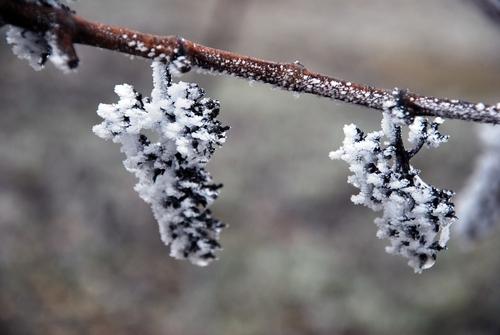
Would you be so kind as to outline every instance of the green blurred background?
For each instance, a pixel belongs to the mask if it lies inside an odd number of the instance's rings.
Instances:
[[[200,82],[210,96],[222,100],[222,119],[232,127],[226,145],[217,152],[209,167],[216,181],[226,184],[214,207],[215,215],[231,226],[222,233],[223,250],[218,261],[203,269],[169,257],[149,208],[132,189],[136,179],[124,170],[118,146],[98,139],[90,130],[100,120],[95,112],[98,103],[116,101],[112,86],[126,81],[148,95],[151,88],[150,62],[79,45],[81,64],[76,74],[65,75],[50,65],[41,72],[34,72],[27,63],[16,58],[2,37],[0,55],[0,334],[242,334],[500,334],[500,235],[498,230],[466,252],[453,237],[448,251],[441,254],[434,268],[416,276],[403,259],[384,253],[386,242],[375,238],[374,212],[349,203],[354,189],[346,183],[347,165],[328,159],[328,152],[341,146],[343,124],[354,122],[364,129],[378,129],[381,115],[375,111],[305,95],[297,99],[291,94],[233,78],[189,73],[183,80]],[[492,103],[500,100],[500,27],[493,24],[472,4],[458,0],[317,0],[252,0],[87,1],[73,4],[80,16],[156,34],[177,34],[200,43],[266,59],[289,62],[300,60],[307,68],[343,79],[389,88],[396,86],[424,94]],[[436,186],[460,191],[480,150],[473,124],[451,120],[442,127],[452,140],[438,149],[421,153],[413,164],[423,170],[423,178]]]

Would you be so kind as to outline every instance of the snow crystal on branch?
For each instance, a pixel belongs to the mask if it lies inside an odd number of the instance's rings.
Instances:
[[[73,66],[69,64],[70,57],[60,48],[60,44],[58,38],[55,33],[51,31],[43,32],[36,32],[14,26],[10,26],[6,34],[7,43],[12,45],[13,53],[20,59],[26,59],[32,68],[38,71],[43,68],[47,60],[50,60],[56,67],[64,72],[69,72]],[[69,11],[70,9],[57,0],[32,0],[32,2],[41,6],[48,6],[58,8],[64,8]]]
[[[353,203],[366,206],[375,211],[382,211],[382,216],[374,220],[378,228],[377,237],[389,239],[390,245],[385,248],[388,253],[401,255],[409,259],[408,264],[418,273],[432,266],[435,262],[438,251],[445,249],[449,236],[449,228],[455,219],[454,205],[451,201],[453,192],[436,188],[425,183],[419,176],[419,171],[410,165],[410,159],[424,146],[435,147],[446,141],[448,137],[439,133],[438,126],[443,121],[437,117],[432,123],[421,117],[411,118],[405,109],[404,91],[395,91],[393,100],[387,101],[382,122],[382,130],[366,134],[353,124],[344,126],[345,139],[341,148],[330,153],[330,159],[340,159],[347,162],[352,175],[348,177],[348,182],[360,190],[359,194],[351,196]],[[414,148],[406,150],[402,141],[401,126],[409,125],[409,141]]]
[[[484,151],[478,159],[476,163],[476,167],[461,193],[458,202],[458,209],[460,220],[458,221],[456,230],[465,242],[469,243],[488,234],[500,219],[500,126],[482,125],[480,128],[481,141],[484,145]]]
[[[206,170],[206,165],[217,147],[225,143],[227,127],[222,125],[216,118],[219,112],[219,102],[208,98],[204,98],[204,91],[196,84],[181,82],[172,84],[167,65],[156,61],[152,63],[153,71],[153,90],[150,99],[144,98],[129,85],[116,85],[115,90],[120,99],[116,104],[100,104],[97,113],[105,120],[93,128],[94,133],[103,139],[110,139],[122,145],[121,151],[125,153],[126,157],[124,164],[127,170],[135,174],[139,180],[135,187],[141,198],[151,205],[154,215],[160,226],[161,240],[171,248],[170,256],[179,259],[189,259],[193,264],[204,266],[216,258],[215,254],[220,248],[219,241],[219,233],[225,225],[213,217],[208,208],[218,196],[221,185],[212,183],[212,178]],[[147,137],[144,131],[152,131],[159,136],[157,141]]]
[[[50,47],[44,35],[46,34],[34,32],[11,26],[6,34],[7,43],[12,45],[13,52],[19,59],[27,59],[31,67],[37,71],[42,69],[50,53]]]

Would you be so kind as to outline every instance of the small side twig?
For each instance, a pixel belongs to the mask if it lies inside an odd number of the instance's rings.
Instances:
[[[205,46],[174,36],[160,36],[142,33],[126,28],[116,27],[89,21],[76,15],[66,8],[55,8],[17,0],[0,0],[0,21],[36,32],[53,31],[56,27],[63,39],[61,43],[69,54],[67,65],[71,68],[77,67],[78,59],[71,44],[82,44],[116,51],[142,57],[171,61],[178,57],[181,50],[184,55],[194,66],[207,71],[231,75],[249,80],[263,82],[285,90],[322,96],[383,111],[385,102],[392,99],[391,90],[387,90],[341,80],[311,71],[295,63],[282,63],[267,61]],[[406,106],[413,116],[431,116],[494,124],[500,123],[500,103],[492,105],[424,96],[408,93]]]

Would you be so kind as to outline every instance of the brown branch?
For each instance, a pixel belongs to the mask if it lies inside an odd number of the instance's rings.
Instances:
[[[250,80],[259,81],[286,90],[326,97],[379,110],[384,110],[384,103],[393,99],[391,91],[348,82],[310,71],[299,64],[271,62],[230,52],[207,47],[175,36],[160,36],[143,33],[124,28],[92,22],[73,14],[68,8],[56,8],[29,3],[19,0],[0,0],[0,21],[29,30],[39,32],[53,31],[60,38],[59,43],[62,49],[69,52],[68,67],[76,67],[78,60],[72,44],[81,44],[103,48],[141,57],[171,61],[181,56],[188,58],[192,64],[207,71],[231,75]],[[500,123],[500,102],[495,105],[437,98],[408,93],[406,103],[412,115],[432,116],[488,123]]]

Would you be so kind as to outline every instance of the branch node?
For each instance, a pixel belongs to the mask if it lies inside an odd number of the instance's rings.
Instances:
[[[180,36],[176,35],[175,38],[176,38],[177,46],[176,51],[173,55],[174,59],[179,57],[181,56],[185,56],[186,54],[186,48],[184,43],[185,39]]]
[[[187,57],[185,43],[185,39],[179,36],[175,37],[177,45],[174,49],[174,51],[170,57],[169,70],[170,73],[175,76],[180,76],[188,72],[192,69],[192,64],[191,60]]]

